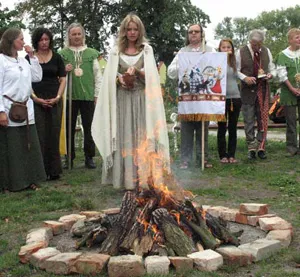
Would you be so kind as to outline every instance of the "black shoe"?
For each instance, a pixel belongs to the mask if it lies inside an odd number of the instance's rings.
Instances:
[[[96,167],[95,163],[94,162],[92,157],[86,157],[85,162],[85,167],[91,169],[95,169]]]
[[[267,157],[265,151],[261,150],[260,151],[259,150],[257,154],[260,159],[266,159]]]
[[[256,152],[254,151],[248,151],[248,160],[255,160],[256,158]]]

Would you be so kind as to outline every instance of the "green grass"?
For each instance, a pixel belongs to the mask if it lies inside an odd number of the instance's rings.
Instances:
[[[210,277],[241,277],[245,276],[291,277],[300,275],[299,269],[294,268],[300,260],[300,173],[300,155],[291,158],[285,157],[285,144],[282,142],[268,141],[267,151],[268,159],[251,162],[247,160],[246,144],[244,139],[238,139],[237,156],[239,164],[220,164],[217,153],[217,142],[215,136],[209,136],[210,160],[214,167],[203,171],[199,168],[193,167],[187,170],[179,170],[179,153],[175,153],[173,137],[171,134],[170,138],[171,154],[173,159],[172,170],[178,182],[184,189],[189,190],[197,196],[195,200],[202,204],[213,205],[222,205],[238,209],[240,203],[245,202],[270,203],[270,212],[275,213],[292,223],[294,230],[294,238],[290,247],[266,260],[241,268],[226,266],[214,273],[203,273],[195,270],[178,276],[191,277],[197,276]],[[115,190],[110,186],[101,185],[101,160],[98,155],[96,162],[99,167],[95,170],[85,170],[84,165],[84,159],[82,151],[77,151],[77,156],[73,170],[64,172],[62,179],[57,182],[49,182],[43,183],[38,191],[25,191],[0,195],[0,277],[12,277],[16,276],[29,277],[48,277],[52,275],[28,265],[20,264],[17,256],[20,248],[25,242],[26,234],[30,229],[40,227],[44,220],[57,220],[60,216],[85,210],[98,210],[117,207],[120,205],[123,193]],[[173,270],[168,276],[175,276]]]

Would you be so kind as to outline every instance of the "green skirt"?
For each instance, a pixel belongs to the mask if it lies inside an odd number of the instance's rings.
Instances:
[[[37,133],[35,125],[29,125],[29,131],[30,149],[28,149],[27,126],[13,127],[0,127],[0,190],[18,191],[27,188],[32,184],[36,184],[41,181],[46,181],[46,176]]]

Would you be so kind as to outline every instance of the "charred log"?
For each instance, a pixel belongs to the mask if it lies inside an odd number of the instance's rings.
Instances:
[[[157,206],[158,201],[157,198],[153,198],[148,201],[139,215],[136,222],[135,222],[130,230],[122,242],[120,246],[121,249],[124,250],[128,251],[132,248],[133,244],[136,239],[141,239],[144,235],[144,231],[146,226],[143,225],[143,223],[146,224],[146,222],[150,222],[151,215],[154,210]]]
[[[166,242],[167,248],[171,249],[179,256],[185,256],[193,252],[194,247],[193,243],[190,237],[187,236],[180,228],[177,223],[165,208],[161,208],[156,210],[152,214],[152,218],[156,225],[161,229],[164,234]]]
[[[181,218],[182,221],[194,231],[197,235],[197,236],[201,241],[205,249],[215,249],[217,248],[219,244],[218,243],[214,237],[208,229],[207,226],[205,227],[204,228],[189,220],[185,218],[186,217],[182,215]]]
[[[119,216],[116,222],[105,240],[102,244],[100,248],[100,253],[108,254],[112,256],[117,255],[120,244],[130,229],[133,223],[137,205],[136,197],[135,193],[129,191],[125,193],[123,198]]]
[[[137,238],[134,242],[133,245],[133,251],[136,255],[143,256],[151,251],[152,247],[154,242],[151,234],[147,233],[149,234],[144,235],[141,239]]]
[[[232,244],[236,246],[240,245],[239,239],[233,234],[229,232],[229,230],[223,226],[224,225],[220,223],[218,218],[215,217],[208,213],[206,213],[206,223],[212,232],[214,236],[223,242],[228,244]]]
[[[106,239],[107,235],[107,229],[100,226],[97,226],[97,227],[87,233],[81,240],[77,241],[76,246],[75,248],[78,249],[85,246],[90,247],[95,244],[100,244]]]

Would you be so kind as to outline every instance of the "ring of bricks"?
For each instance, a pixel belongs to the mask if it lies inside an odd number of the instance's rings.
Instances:
[[[85,275],[94,275],[107,271],[109,277],[129,276],[127,277],[142,276],[146,273],[151,274],[168,274],[171,266],[178,272],[194,269],[205,271],[215,271],[224,264],[230,265],[245,266],[250,264],[267,258],[283,248],[288,247],[291,243],[293,231],[291,224],[274,214],[269,214],[268,209],[268,205],[264,204],[250,203],[242,203],[238,209],[232,209],[220,206],[204,206],[202,208],[214,216],[223,218],[225,220],[255,226],[266,232],[266,237],[255,241],[237,246],[222,246],[214,250],[204,250],[190,254],[185,257],[149,256],[145,258],[135,255],[126,255],[110,257],[109,255],[95,253],[81,252],[62,253],[54,247],[48,247],[50,241],[52,237],[63,233],[70,230],[74,223],[82,219],[86,219],[94,217],[98,217],[104,214],[115,214],[119,212],[119,208],[104,210],[102,212],[90,211],[82,212],[79,214],[72,214],[61,217],[58,221],[43,221],[43,227],[31,230],[27,233],[26,245],[22,246],[19,253],[19,258],[22,263],[30,263],[35,267],[56,274],[72,274],[76,273]]]

